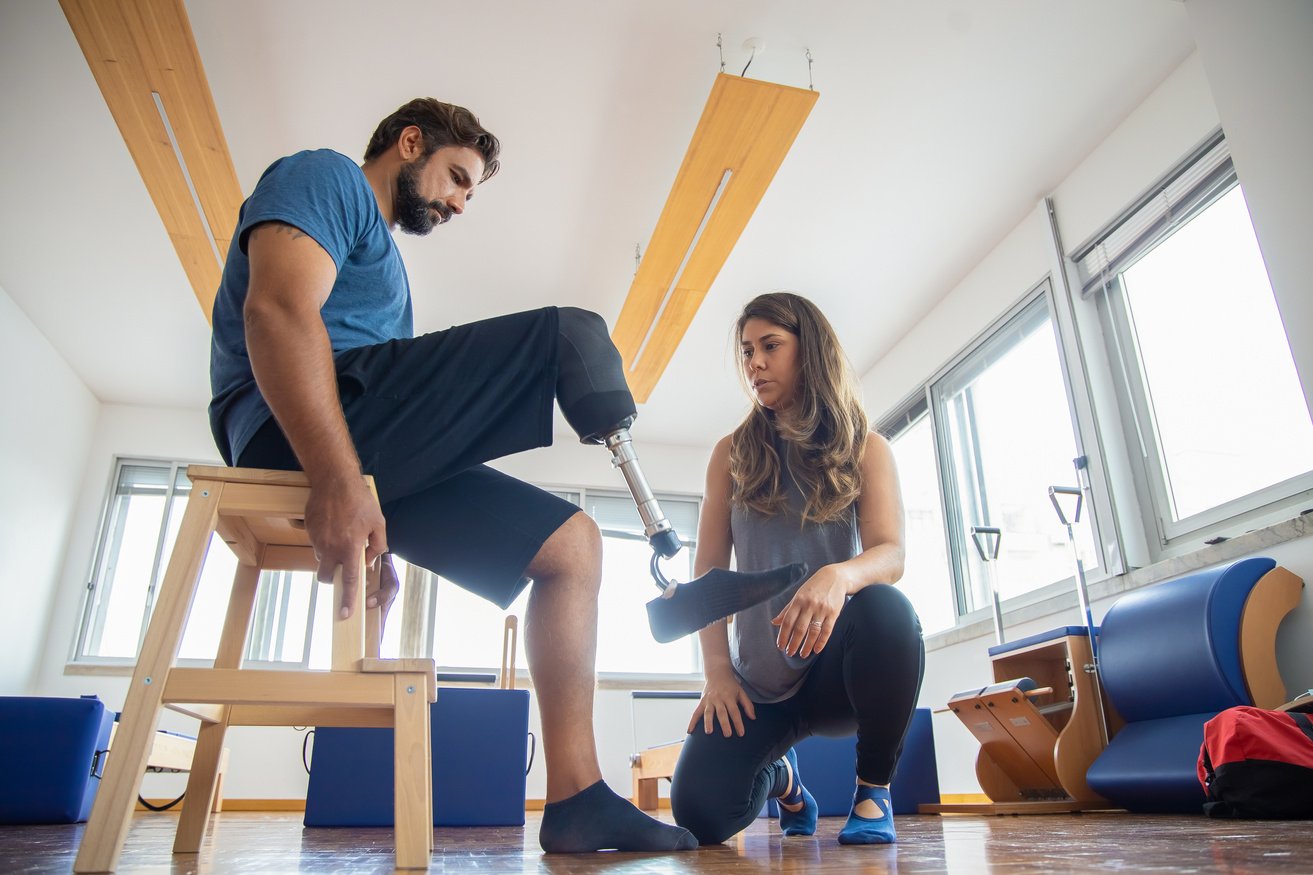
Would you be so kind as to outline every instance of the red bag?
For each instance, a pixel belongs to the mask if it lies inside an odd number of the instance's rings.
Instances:
[[[1204,725],[1204,739],[1198,759],[1198,777],[1209,800],[1204,806],[1205,813],[1213,817],[1280,819],[1313,819],[1313,720],[1305,713],[1266,710],[1239,705],[1222,712]]]

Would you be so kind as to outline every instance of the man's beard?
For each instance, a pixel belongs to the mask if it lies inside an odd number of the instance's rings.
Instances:
[[[394,217],[397,224],[405,233],[420,236],[427,235],[435,226],[444,222],[450,217],[450,212],[442,202],[425,200],[418,191],[417,179],[428,159],[424,159],[418,162],[409,163],[402,166],[398,174],[394,199]]]

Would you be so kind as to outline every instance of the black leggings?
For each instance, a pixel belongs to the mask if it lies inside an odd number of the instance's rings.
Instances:
[[[907,598],[893,586],[872,584],[849,599],[837,621],[829,643],[811,667],[801,688],[791,698],[776,703],[755,705],[756,720],[744,719],[745,735],[725,738],[718,724],[710,735],[698,729],[687,737],[672,780],[672,812],[677,823],[691,831],[702,844],[720,843],[743,829],[757,817],[775,781],[776,763],[795,742],[812,735],[841,736],[856,732],[856,777],[875,785],[892,781],[903,741],[915,710],[924,668],[924,648],[919,620]]]

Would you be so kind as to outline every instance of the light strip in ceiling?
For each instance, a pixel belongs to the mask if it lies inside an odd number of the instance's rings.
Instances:
[[[59,0],[65,14],[159,214],[207,321],[211,316],[213,302],[242,199],[240,189],[182,0]]]
[[[706,295],[797,136],[818,97],[818,92],[722,74],[718,75],[612,334],[622,355],[631,390],[639,403],[647,401]]]

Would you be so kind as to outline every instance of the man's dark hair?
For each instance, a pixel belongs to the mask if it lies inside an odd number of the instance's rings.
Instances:
[[[480,183],[490,178],[499,170],[499,140],[484,128],[470,111],[462,107],[428,98],[418,98],[405,104],[381,122],[371,137],[364,156],[365,162],[376,158],[397,142],[404,129],[410,126],[417,126],[423,134],[425,158],[444,146],[470,147],[482,156],[485,167]]]

